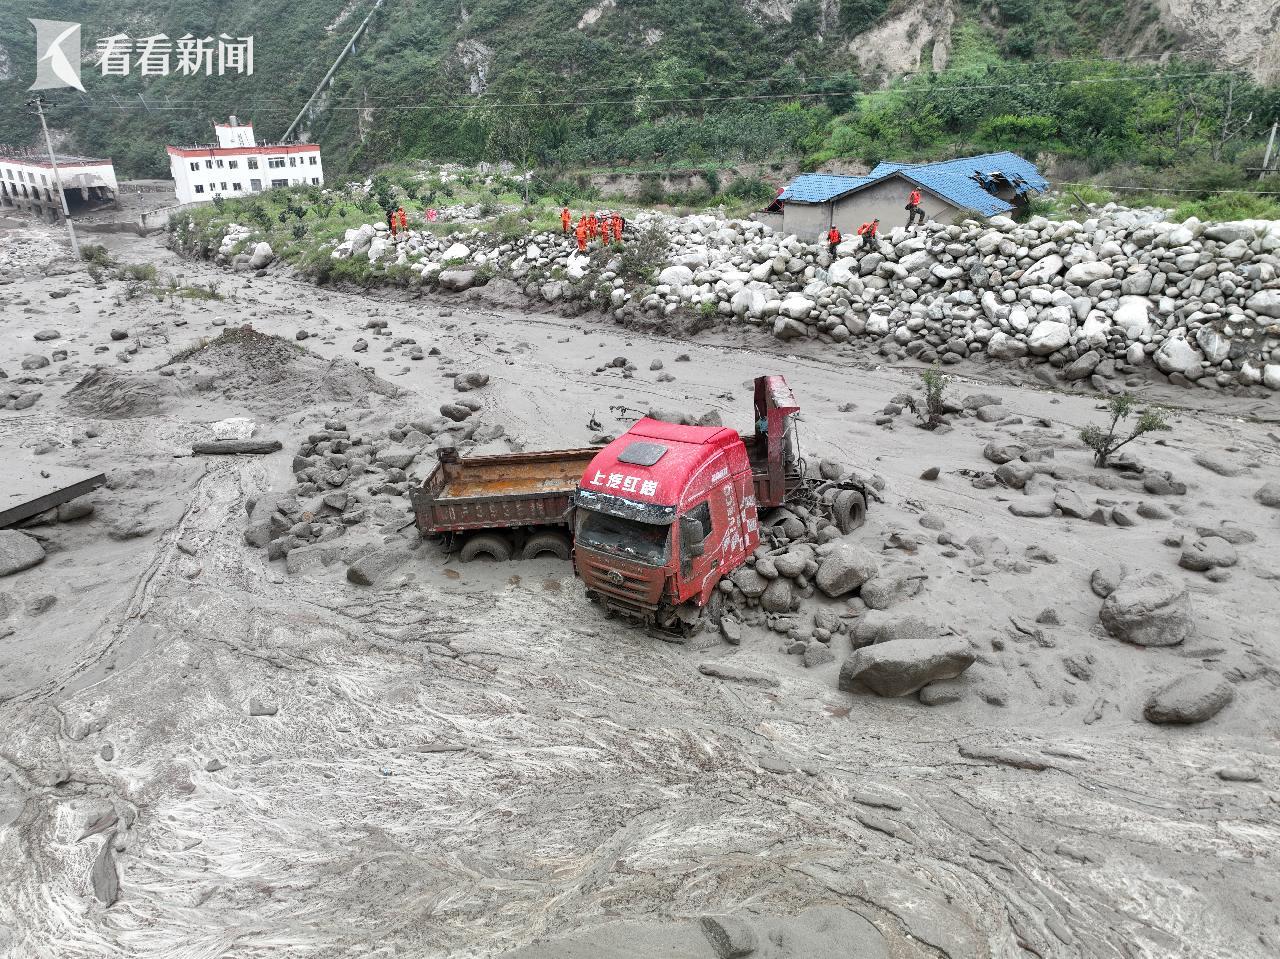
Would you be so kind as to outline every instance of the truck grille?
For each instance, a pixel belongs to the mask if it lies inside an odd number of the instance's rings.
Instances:
[[[611,557],[607,558],[578,547],[575,551],[578,561],[579,573],[587,588],[620,601],[624,604],[651,610],[656,609],[662,592],[663,579],[662,570],[639,568],[619,562]]]

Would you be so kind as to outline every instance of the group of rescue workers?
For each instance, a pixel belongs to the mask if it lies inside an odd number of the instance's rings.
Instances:
[[[570,210],[566,205],[561,212],[562,234],[575,236],[579,252],[585,252],[588,244],[597,239],[606,245],[621,242],[626,226],[626,219],[620,213],[599,211],[582,214],[574,226]]]
[[[398,232],[407,234],[408,230],[408,218],[405,208],[401,207],[396,210],[388,210],[386,214],[388,227],[390,232],[390,236],[394,239]]]
[[[860,224],[856,232],[859,242],[854,251],[864,251],[878,240],[879,218]],[[925,214],[921,206],[922,197],[919,188],[912,188],[905,208],[908,213],[907,228],[911,229],[917,218],[922,227],[926,221]],[[838,246],[844,240],[840,231],[833,223],[826,236],[830,255],[834,258]]]

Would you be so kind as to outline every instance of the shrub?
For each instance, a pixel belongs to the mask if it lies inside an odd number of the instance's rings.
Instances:
[[[1122,394],[1113,398],[1107,406],[1111,419],[1105,428],[1092,423],[1080,431],[1080,438],[1095,453],[1095,466],[1105,467],[1109,457],[1122,447],[1145,433],[1156,431],[1167,431],[1171,429],[1167,422],[1167,411],[1157,407],[1151,407],[1141,412],[1136,424],[1128,436],[1121,438],[1117,433],[1117,427],[1133,413],[1135,398],[1129,394]]]
[[[930,430],[935,429],[943,422],[942,417],[944,412],[945,392],[952,378],[942,373],[939,363],[935,361],[931,367],[921,372],[921,380],[924,388],[923,405],[911,399],[909,405],[919,421],[922,428]]]
[[[670,239],[666,229],[659,223],[655,222],[648,225],[638,233],[634,240],[625,243],[619,256],[622,273],[635,279],[646,280],[652,272],[666,260],[669,251]]]

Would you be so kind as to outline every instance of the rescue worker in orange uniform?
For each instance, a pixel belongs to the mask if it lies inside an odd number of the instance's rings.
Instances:
[[[394,239],[396,235],[396,217],[394,211],[388,210],[386,214],[387,222],[391,237]]]
[[[576,228],[576,238],[579,253],[585,252],[588,240],[588,231],[587,218],[584,216],[579,219]]]
[[[829,230],[827,238],[830,256],[834,257],[836,254],[836,248],[842,240],[842,236],[839,230],[833,224]]]
[[[623,217],[619,214],[615,214],[612,218],[612,225],[614,237],[616,242],[621,243],[623,234]]]
[[[563,234],[568,235],[570,231],[571,215],[569,208],[566,206],[562,208],[561,214],[562,230]]]
[[[878,218],[870,222],[865,222],[857,229],[857,234],[860,238],[859,250],[864,250],[875,242],[877,238],[879,221]]]
[[[920,226],[925,225],[925,214],[920,206],[922,198],[919,188],[913,188],[910,194],[905,208],[908,212],[907,229],[912,228],[913,221],[918,215]]]
[[[397,212],[397,215],[399,223],[400,231],[407,234],[408,230],[408,223],[407,214],[403,207],[400,207]]]

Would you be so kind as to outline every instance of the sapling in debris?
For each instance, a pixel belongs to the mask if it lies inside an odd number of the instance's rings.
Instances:
[[[1117,432],[1121,425],[1134,412],[1135,398],[1129,394],[1121,394],[1112,398],[1108,405],[1110,420],[1106,428],[1092,423],[1080,430],[1080,438],[1095,453],[1095,466],[1105,467],[1109,459],[1117,450],[1145,433],[1170,430],[1167,420],[1168,412],[1158,407],[1150,407],[1141,412],[1136,423],[1127,436]]]
[[[942,373],[939,363],[935,362],[930,368],[920,372],[924,389],[923,404],[912,398],[908,399],[908,405],[919,421],[921,427],[930,430],[935,429],[943,423],[945,392],[952,378]]]

